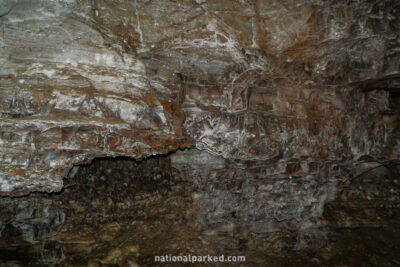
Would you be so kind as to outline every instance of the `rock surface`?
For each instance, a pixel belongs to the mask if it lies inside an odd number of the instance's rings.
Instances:
[[[257,255],[272,247],[282,257],[283,246],[290,251],[314,251],[299,260],[306,265],[315,256],[317,262],[333,263],[352,249],[344,246],[343,251],[331,252],[344,244],[332,242],[331,237],[352,238],[352,234],[338,229],[358,229],[362,234],[366,227],[385,228],[388,236],[398,236],[399,189],[396,180],[400,155],[400,6],[397,0],[356,0],[341,1],[319,0],[139,0],[132,1],[112,0],[58,0],[54,1],[2,0],[0,4],[0,176],[0,204],[4,210],[0,219],[1,236],[9,240],[17,232],[23,237],[17,243],[22,247],[54,237],[57,244],[65,244],[62,238],[55,238],[64,224],[67,233],[89,222],[82,213],[90,207],[95,222],[100,223],[101,205],[110,205],[105,213],[107,223],[123,221],[123,216],[112,219],[115,193],[128,197],[130,192],[151,198],[148,203],[140,197],[119,201],[121,210],[140,224],[142,216],[156,216],[145,231],[134,236],[143,241],[162,222],[187,230],[194,239],[197,252],[217,251],[226,253],[225,242],[241,247],[257,266],[266,259]],[[146,257],[141,257],[131,247],[96,247],[92,264],[150,263],[148,259],[153,252],[144,241]],[[81,249],[95,249],[90,245],[114,238],[106,235],[103,241],[88,237]],[[144,215],[132,210],[135,206],[156,208]],[[46,259],[43,265],[69,260],[60,252],[56,260]],[[200,240],[216,243],[216,247],[204,248]],[[75,260],[81,252],[69,250],[70,261]],[[399,264],[400,258],[388,256],[388,264]],[[157,206],[162,204],[167,211],[172,207],[172,214],[162,213]],[[362,246],[353,249],[363,259]],[[69,186],[81,188],[74,193],[69,192]],[[382,212],[374,204],[386,206]],[[85,192],[95,192],[85,198]],[[317,257],[315,250],[324,254]]]
[[[151,155],[162,154],[195,144],[200,149],[232,159],[259,160],[274,159],[284,161],[305,158],[309,161],[354,161],[366,154],[378,159],[397,159],[399,154],[398,115],[390,104],[391,98],[398,102],[399,70],[399,8],[396,1],[355,1],[335,3],[326,1],[125,1],[1,1],[10,7],[9,12],[1,17],[1,136],[1,194],[17,195],[37,191],[53,192],[62,189],[62,178],[73,164],[89,161],[94,157],[123,155],[139,159]]]
[[[75,169],[65,182],[63,192],[49,195],[33,193],[28,197],[13,198],[4,196],[0,204],[1,231],[0,244],[0,258],[9,264],[13,260],[22,265],[37,265],[68,264],[74,266],[99,266],[139,264],[143,266],[155,266],[154,255],[205,255],[246,256],[246,262],[241,266],[331,266],[343,265],[350,266],[388,266],[397,265],[400,245],[400,196],[399,179],[400,169],[398,164],[384,164],[353,178],[345,177],[335,183],[316,178],[302,178],[256,179],[251,177],[251,171],[244,169],[219,156],[212,156],[206,152],[193,149],[162,157],[155,157],[139,162],[127,158],[109,159],[96,159],[92,163]],[[177,266],[171,262],[165,266]]]

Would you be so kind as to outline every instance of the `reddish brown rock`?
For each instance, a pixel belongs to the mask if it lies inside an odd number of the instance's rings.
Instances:
[[[192,239],[178,239],[177,246],[192,242],[196,252],[244,250],[258,267],[267,261],[258,257],[270,249],[285,259],[281,251],[319,251],[322,255],[304,261],[318,264],[339,262],[346,251],[331,255],[332,235],[351,239],[352,234],[336,231],[339,227],[384,227],[383,219],[373,220],[373,214],[383,216],[370,200],[379,202],[380,194],[389,200],[387,211],[397,215],[398,187],[394,181],[400,156],[400,56],[399,51],[400,7],[397,0],[330,1],[326,0],[226,0],[48,1],[0,0],[0,165],[0,193],[4,219],[0,219],[0,232],[19,233],[31,243],[52,237],[65,220],[65,214],[82,221],[101,217],[101,206],[107,207],[105,219],[126,221],[125,214],[145,230],[135,233],[146,256],[123,254],[125,246],[112,242],[116,234],[105,231],[100,249],[86,229],[92,243],[74,247],[71,251],[71,263],[87,250],[92,265],[102,263],[123,264],[149,263],[151,249],[145,239],[154,240],[171,224],[176,234],[181,229]],[[397,236],[395,220],[388,216],[389,235]],[[66,236],[81,224],[67,221]],[[170,247],[175,234],[168,233],[162,248]],[[351,215],[352,210],[362,209],[364,204],[371,213]],[[112,217],[115,206],[122,211],[117,219]],[[61,192],[44,198],[42,192]],[[69,186],[77,188],[77,196],[70,192]],[[364,177],[372,183],[359,182],[358,177]],[[396,263],[396,257],[389,258],[388,265]],[[54,238],[58,245],[66,240]],[[61,252],[58,260],[66,260]],[[125,225],[128,233],[134,229]],[[330,224],[336,229],[329,233]],[[183,251],[175,246],[173,252]],[[276,265],[288,263],[277,260]],[[356,253],[364,250],[356,246]],[[51,213],[44,212],[50,206]]]

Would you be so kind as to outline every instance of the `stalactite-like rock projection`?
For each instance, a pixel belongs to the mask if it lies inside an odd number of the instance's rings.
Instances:
[[[400,3],[396,0],[100,0],[57,0],[53,1],[1,0],[0,8],[0,265],[35,266],[60,264],[85,265],[153,266],[155,255],[245,255],[246,261],[243,266],[322,265],[378,265],[394,266],[400,264],[400,183]]]

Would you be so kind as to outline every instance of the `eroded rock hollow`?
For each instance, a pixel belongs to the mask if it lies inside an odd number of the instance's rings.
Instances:
[[[244,256],[246,261],[230,263],[245,266],[395,266],[400,264],[400,5],[397,0],[114,0],[0,0],[0,266],[176,266],[185,262],[156,262],[155,256]],[[196,263],[200,266],[225,265],[207,260]]]

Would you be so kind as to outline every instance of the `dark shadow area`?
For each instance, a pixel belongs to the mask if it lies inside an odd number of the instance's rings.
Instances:
[[[196,205],[196,196],[203,193],[195,190],[192,180],[173,167],[170,156],[158,156],[139,161],[128,158],[101,158],[72,169],[62,192],[54,194],[42,194],[36,193],[20,198],[2,198],[0,211],[2,219],[0,245],[1,266],[98,266],[158,266],[154,261],[154,255],[246,255],[246,263],[239,266],[280,266],[395,266],[400,264],[400,165],[393,162],[374,168],[337,185],[337,197],[332,201],[325,203],[323,215],[318,225],[305,229],[277,229],[267,233],[257,233],[242,226],[244,218],[237,212],[229,212],[221,208],[227,214],[220,218],[217,225],[206,221],[207,217],[195,216],[200,207]],[[210,180],[204,184],[204,190],[214,190],[219,184]],[[237,226],[231,230],[226,228],[227,222],[233,220]],[[166,263],[162,266],[180,266],[175,263]],[[208,196],[210,203],[219,197]],[[199,264],[193,266],[212,266],[216,264]]]

